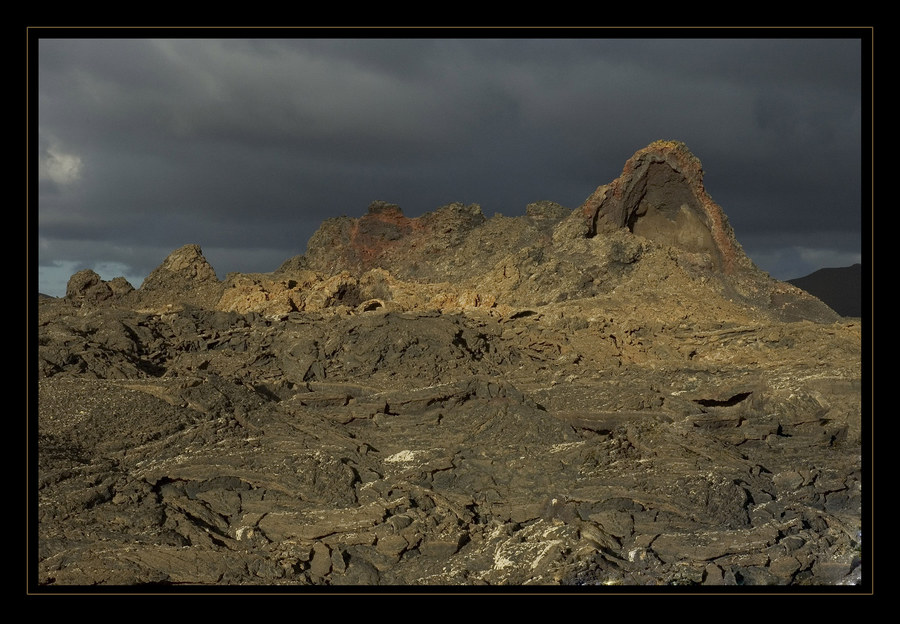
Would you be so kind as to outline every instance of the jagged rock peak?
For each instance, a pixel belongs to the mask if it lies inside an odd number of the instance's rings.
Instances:
[[[223,287],[210,263],[205,258],[199,245],[195,244],[187,244],[170,253],[160,265],[151,272],[131,298],[135,305],[148,309],[154,309],[181,304],[188,304],[211,308],[219,298]]]
[[[634,234],[697,254],[708,254],[715,267],[728,275],[741,269],[753,269],[752,264],[736,240],[723,209],[711,199],[703,185],[703,170],[700,160],[680,141],[659,140],[636,152],[626,163],[620,176],[610,184],[599,187],[580,207],[581,216],[589,222],[588,235],[593,236],[626,227]]]
[[[141,287],[143,291],[152,289],[161,284],[168,284],[174,279],[192,284],[203,282],[218,281],[216,272],[203,255],[201,248],[196,244],[187,244],[172,252],[146,279]]]

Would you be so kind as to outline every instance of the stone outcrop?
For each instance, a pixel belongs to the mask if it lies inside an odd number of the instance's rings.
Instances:
[[[118,299],[134,290],[133,286],[123,277],[118,277],[108,281],[102,280],[97,273],[89,269],[85,269],[74,274],[70,279],[68,283],[65,297],[67,301],[79,306],[87,306],[99,304],[114,299]]]
[[[609,586],[865,585],[870,554],[860,512],[868,483],[860,455],[867,414],[862,413],[861,322],[840,317],[815,298],[756,269],[739,247],[722,211],[703,191],[700,164],[681,143],[657,142],[634,155],[620,176],[572,211],[547,200],[530,204],[522,217],[485,216],[477,205],[452,204],[412,219],[385,202],[374,202],[363,217],[327,220],[306,249],[271,273],[231,274],[220,281],[196,244],[174,251],[136,291],[84,271],[72,277],[66,299],[41,299],[38,312],[36,528],[34,586],[147,585],[163,591],[182,585],[311,587],[349,585],[566,585],[570,591],[601,591]]]

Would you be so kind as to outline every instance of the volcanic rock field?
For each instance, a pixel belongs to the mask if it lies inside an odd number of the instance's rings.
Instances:
[[[121,277],[106,282],[90,269],[72,275],[65,298],[42,298],[37,306],[37,348],[29,372],[37,387],[33,431],[34,586],[40,588],[274,587],[307,592],[327,587],[562,586],[574,591],[626,586],[858,586],[863,580],[863,427],[860,318],[841,316],[816,298],[757,269],[742,251],[722,209],[705,193],[700,162],[681,142],[658,141],[632,155],[619,176],[572,210],[546,200],[532,203],[521,217],[485,216],[478,205],[451,204],[412,219],[391,203],[375,201],[362,216],[324,221],[305,251],[270,273],[217,275],[196,244],[174,250],[137,290]]]

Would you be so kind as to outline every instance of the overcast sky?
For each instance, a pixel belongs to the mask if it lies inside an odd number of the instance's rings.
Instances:
[[[683,140],[704,165],[706,190],[725,212],[741,245],[758,266],[780,280],[802,276],[822,267],[846,266],[861,261],[861,168],[863,122],[862,43],[853,30],[844,38],[818,39],[548,38],[516,39],[165,39],[41,39],[38,44],[37,109],[39,174],[38,231],[39,291],[60,297],[71,274],[90,267],[107,280],[122,274],[136,287],[174,248],[196,242],[222,279],[230,272],[268,272],[306,250],[307,240],[325,218],[363,215],[374,199],[399,204],[407,216],[417,216],[455,201],[480,204],[486,216],[523,214],[527,203],[547,199],[575,209],[599,186],[615,179],[632,153],[657,139]]]

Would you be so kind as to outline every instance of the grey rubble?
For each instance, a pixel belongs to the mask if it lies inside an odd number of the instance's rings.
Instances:
[[[220,282],[195,244],[174,251],[139,289],[85,272],[73,275],[66,298],[39,302],[38,379],[37,574],[40,585],[424,585],[698,585],[835,585],[861,582],[861,422],[860,321],[842,318],[813,298],[760,272],[743,255],[722,213],[701,190],[699,163],[682,144],[661,141],[635,154],[618,178],[573,211],[549,202],[534,203],[522,217],[485,217],[477,206],[451,205],[414,220],[394,206],[377,201],[362,218],[326,221],[306,251],[270,274],[232,274]]]

